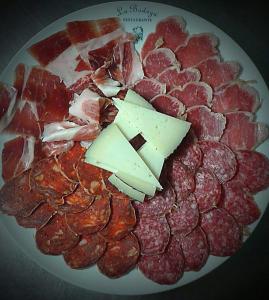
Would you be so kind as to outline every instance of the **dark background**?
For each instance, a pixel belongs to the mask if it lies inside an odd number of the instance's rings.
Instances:
[[[130,297],[124,296],[113,296],[92,292],[73,286],[46,272],[24,255],[13,242],[4,240],[0,236],[0,299],[94,299],[165,299],[209,299],[268,299],[267,290],[269,282],[269,210],[267,209],[255,232],[248,240],[240,251],[217,269],[200,279],[183,287],[156,295],[134,296]],[[184,0],[180,1],[165,1],[165,3],[174,5],[187,10],[202,17],[216,25],[229,35],[246,51],[261,73],[266,83],[269,81],[269,20],[268,9],[259,1],[246,2],[230,1],[207,1]],[[106,1],[73,0],[69,1],[57,0],[50,0],[36,1],[32,0],[16,1],[12,0],[6,1],[0,0],[0,73],[19,49],[35,34],[52,22],[61,17],[76,10]]]

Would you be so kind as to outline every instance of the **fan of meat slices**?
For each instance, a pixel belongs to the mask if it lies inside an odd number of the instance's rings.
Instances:
[[[244,228],[259,218],[260,212],[254,198],[255,194],[269,187],[269,159],[254,149],[268,137],[268,126],[255,121],[255,113],[260,105],[259,94],[246,82],[239,79],[240,67],[237,62],[223,61],[219,52],[217,37],[209,33],[189,35],[185,28],[185,21],[180,17],[168,17],[157,24],[154,32],[147,36],[139,56],[135,49],[135,35],[125,32],[118,18],[110,18],[91,21],[74,21],[67,23],[65,29],[31,46],[28,52],[35,58],[38,66],[17,65],[13,86],[4,83],[0,83],[0,130],[17,136],[5,143],[2,155],[2,176],[5,183],[0,192],[0,211],[15,218],[20,226],[36,229],[36,245],[43,254],[62,255],[69,266],[75,269],[86,268],[96,264],[102,273],[111,278],[118,278],[136,267],[148,278],[160,284],[175,284],[187,271],[199,271],[205,264],[209,256],[231,256],[242,246]],[[133,89],[153,105],[156,110],[174,117],[186,119],[193,124],[191,130],[178,148],[165,162],[160,180],[164,189],[142,203],[133,201],[110,184],[108,180],[110,173],[84,162],[85,149],[115,117],[117,112],[111,101],[112,95],[122,99],[128,89]]]

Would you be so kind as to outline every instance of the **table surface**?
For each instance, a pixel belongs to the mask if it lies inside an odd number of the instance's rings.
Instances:
[[[3,234],[3,230],[0,227],[0,291],[2,299],[75,299],[129,299],[190,299],[232,299],[250,297],[257,299],[268,299],[266,295],[269,276],[269,243],[268,239],[269,225],[269,209],[267,209],[262,219],[253,234],[238,253],[212,272],[200,279],[183,287],[156,295],[136,296],[129,297],[125,296],[107,295],[88,291],[69,284],[43,270],[26,256],[17,246],[13,240]],[[252,5],[226,1],[206,1],[182,0],[180,1],[166,1],[167,4],[171,4],[187,10],[200,16],[213,23],[229,35],[246,51],[261,73],[266,83],[269,81],[269,57],[268,53],[269,39],[268,30],[269,26],[268,15],[265,5],[256,1]],[[69,0],[45,1],[24,0],[18,1],[11,0],[7,1],[2,0],[0,12],[0,73],[19,49],[35,34],[52,22],[61,17],[76,10],[106,1]]]

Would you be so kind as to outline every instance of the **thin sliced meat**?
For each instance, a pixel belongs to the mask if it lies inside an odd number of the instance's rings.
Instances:
[[[105,239],[110,240],[119,240],[123,238],[132,231],[136,224],[136,214],[129,197],[125,196],[126,197],[112,197],[111,202],[111,215],[109,223],[107,225],[100,233]]]
[[[180,101],[188,108],[194,106],[200,105],[204,105],[210,107],[211,107],[212,103],[212,88],[207,84],[203,82],[188,82],[190,83],[186,83],[183,87],[178,87],[171,90],[168,94],[176,98]]]
[[[77,171],[77,167],[80,160],[84,154],[86,150],[79,144],[81,143],[75,143],[73,147],[70,150],[59,155],[56,159],[62,171],[65,175],[68,178],[75,181],[78,181]]]
[[[226,122],[226,118],[223,114],[219,113],[212,112],[208,107],[203,105],[194,106],[187,109],[187,120],[192,123],[192,127],[196,136],[200,140],[204,140],[219,141],[223,134],[225,128]]]
[[[157,79],[151,78],[144,78],[138,81],[137,81],[133,88],[135,92],[142,96],[145,99],[149,101],[151,99],[156,96],[160,94],[165,94],[166,92],[166,88],[165,84],[160,83]]]
[[[245,150],[243,151],[238,151],[234,153],[236,153],[236,157],[238,164],[238,170],[234,179],[239,182],[240,186],[245,187],[248,191],[252,193],[256,193],[265,189],[269,186],[269,160],[264,154],[253,151]]]
[[[74,233],[74,232],[70,230],[66,223],[64,215],[57,214],[44,226],[37,230],[35,237],[37,246],[40,251],[45,254],[55,255],[59,255],[68,250],[76,246],[79,241],[79,236]]]
[[[181,201],[185,200],[189,195],[189,194],[193,192],[195,188],[195,182],[193,173],[181,162],[179,158],[174,158],[172,161],[172,168],[170,174],[168,174],[170,182],[172,185],[175,191],[178,203]]]
[[[158,75],[157,80],[164,84],[166,84],[166,91],[168,92],[177,87],[183,87],[186,83],[191,82],[197,82],[200,80],[201,76],[199,70],[195,68],[191,68],[180,70],[181,69],[177,66],[171,66],[173,67],[164,68],[162,72]]]
[[[82,159],[81,159],[77,167],[77,174],[80,183],[83,188],[90,193],[95,195],[98,194],[102,194],[105,189],[105,185],[103,179],[102,169],[87,163]]]
[[[157,49],[150,51],[144,59],[143,62],[145,75],[148,77],[156,77],[165,69],[171,66],[176,66],[180,67],[176,59],[175,55],[170,49],[166,48],[159,48],[161,49]]]
[[[71,140],[76,141],[84,141],[86,140],[91,141],[95,139],[99,134],[101,130],[99,124],[94,123],[85,125],[79,125],[73,122],[69,121],[64,121],[60,122],[57,122],[46,124],[43,131],[42,136],[42,141],[44,142],[67,141]]]
[[[42,142],[42,147],[41,151],[43,152],[46,157],[55,156],[68,152],[74,145],[74,141],[70,140],[72,141],[67,141],[49,142]]]
[[[254,197],[240,185],[240,183],[234,180],[228,182],[223,185],[223,190],[224,190],[222,198],[221,207],[225,208],[230,214],[234,217],[238,224],[243,225],[248,225],[254,222],[259,218],[261,213],[257,205],[254,200]]]
[[[199,168],[195,175],[195,184],[196,182],[194,194],[196,198],[199,209],[200,212],[204,212],[209,210],[214,207],[218,206],[219,203],[221,199],[221,185],[218,180],[218,179],[215,174],[211,171],[207,169],[203,168]]]
[[[150,100],[150,102],[156,110],[162,113],[175,117],[179,117],[183,115],[185,111],[185,107],[182,102],[181,102],[176,98],[169,95],[158,95],[156,96]]]
[[[167,183],[163,190],[162,191],[155,194],[152,198],[148,198],[144,200],[145,201],[140,203],[136,201],[134,205],[138,212],[139,216],[149,216],[147,217],[165,215],[170,212],[176,201],[176,196],[174,191],[171,185]]]
[[[138,263],[138,267],[141,272],[148,278],[153,281],[159,284],[174,284],[183,276],[185,263],[180,243],[177,239],[172,236],[169,244],[165,253],[158,255],[145,255],[141,256]]]
[[[224,183],[228,181],[233,178],[237,170],[237,162],[236,157],[234,153],[230,148],[223,144],[219,142],[209,141],[200,141],[199,145],[203,153],[203,167],[213,172],[221,183]]]
[[[34,228],[38,229],[40,228],[49,222],[49,221],[57,212],[54,207],[53,207],[47,203],[43,203],[36,208],[30,216],[25,217],[17,216],[16,219],[17,223],[21,226],[27,228]]]
[[[159,47],[166,47],[172,49],[170,50],[175,50],[179,46],[184,44],[186,40],[188,35],[185,29],[186,24],[182,17],[178,16],[169,16],[159,22],[156,26],[155,32],[148,35],[146,40],[141,51],[141,56],[143,60],[148,52]]]
[[[188,234],[198,225],[199,219],[199,211],[197,203],[195,196],[192,193],[187,199],[180,202],[167,216],[167,218],[170,228],[172,234],[179,234],[183,236],[187,235]]]
[[[202,227],[198,226],[189,234],[181,239],[181,245],[185,261],[185,271],[199,271],[205,264],[208,258],[209,254],[209,249],[205,233],[204,232],[201,228]]]
[[[223,85],[224,85],[238,78],[241,68],[239,64],[240,63],[229,61],[225,62],[221,62],[219,56],[215,57],[209,58],[202,62],[197,65],[196,67],[200,70],[201,74],[201,81],[203,81],[207,83],[215,90]]]
[[[170,238],[170,229],[166,218],[163,214],[163,216],[153,216],[149,217],[145,216],[139,216],[138,223],[134,231],[139,241],[141,249],[141,255],[154,255],[159,254],[164,252],[169,242]]]
[[[84,235],[96,233],[105,227],[109,220],[111,215],[110,200],[107,195],[97,195],[92,205],[87,209],[79,213],[66,214],[66,220],[68,225],[75,233]]]
[[[31,179],[33,180],[34,184],[39,191],[45,195],[49,197],[56,198],[60,198],[65,195],[72,193],[76,188],[77,184],[68,179],[62,174],[59,165],[53,157],[51,158],[46,158],[39,161],[34,165],[31,171]]]
[[[140,250],[138,241],[134,234],[131,233],[119,241],[116,241],[108,243],[107,249],[104,254],[97,263],[98,269],[105,275],[110,278],[117,278],[123,276],[135,267],[138,259]]]
[[[16,177],[5,183],[2,187],[0,191],[0,211],[6,214],[14,216],[19,216],[26,217],[30,215],[41,203],[45,202],[44,195],[39,192],[31,187],[30,180],[30,171],[26,171],[26,172]]]
[[[200,34],[190,35],[189,38],[185,45],[179,46],[175,51],[176,56],[178,60],[182,65],[183,68],[191,67],[196,65],[208,58],[218,54],[217,45],[218,47],[218,40],[216,36],[210,33],[204,33]]]
[[[2,176],[5,182],[21,174],[25,171],[31,168],[31,166],[34,160],[35,152],[35,137],[17,137],[5,143],[2,153]]]
[[[75,247],[70,250],[66,251],[63,256],[65,261],[71,268],[76,269],[82,269],[94,265],[100,258],[105,252],[107,245],[104,239],[100,235],[96,234],[90,235],[83,235],[79,243]]]
[[[254,116],[252,113],[239,111],[240,112],[231,112],[225,114],[227,121],[227,125],[221,140],[224,143],[234,150],[253,150],[257,147],[268,138],[269,134],[269,128],[266,123],[254,122]]]
[[[214,111],[224,113],[236,111],[242,111],[255,112],[260,107],[261,103],[257,90],[252,87],[245,82],[241,81],[237,81],[226,85],[219,89],[214,94],[212,109]]]
[[[233,217],[224,209],[217,208],[211,210],[207,213],[201,214],[201,226],[206,234],[207,238],[209,244],[210,254],[216,256],[230,256],[237,252],[240,248],[242,244],[242,233],[240,228]]]

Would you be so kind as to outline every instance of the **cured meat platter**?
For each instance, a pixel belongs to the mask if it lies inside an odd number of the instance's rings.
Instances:
[[[202,18],[181,9],[157,3],[124,1],[103,4],[86,8],[59,19],[32,38],[15,56],[1,75],[1,92],[7,90],[11,100],[9,105],[18,105],[14,114],[4,107],[0,122],[1,135],[2,169],[1,211],[8,215],[1,215],[1,222],[23,250],[42,267],[64,280],[87,289],[114,294],[141,294],[156,293],[178,287],[193,281],[213,270],[241,248],[258,223],[268,203],[269,165],[267,112],[269,111],[268,90],[260,73],[244,51],[222,31]],[[124,98],[128,89],[132,89],[150,103],[157,111],[191,124],[191,129],[176,151],[165,161],[160,179],[164,189],[153,197],[149,197],[142,203],[132,201],[108,182],[111,174],[84,162],[85,153],[107,125],[112,123],[117,112],[113,110],[112,97]],[[86,97],[93,99],[89,110],[80,110]],[[15,158],[9,155],[21,147],[22,151]],[[30,121],[26,123],[22,116],[25,110]],[[112,48],[113,62],[106,60]],[[17,198],[11,197],[12,191],[16,191]],[[21,104],[12,103],[16,97]],[[75,60],[77,69],[72,69]],[[95,36],[91,37],[93,26]]]

